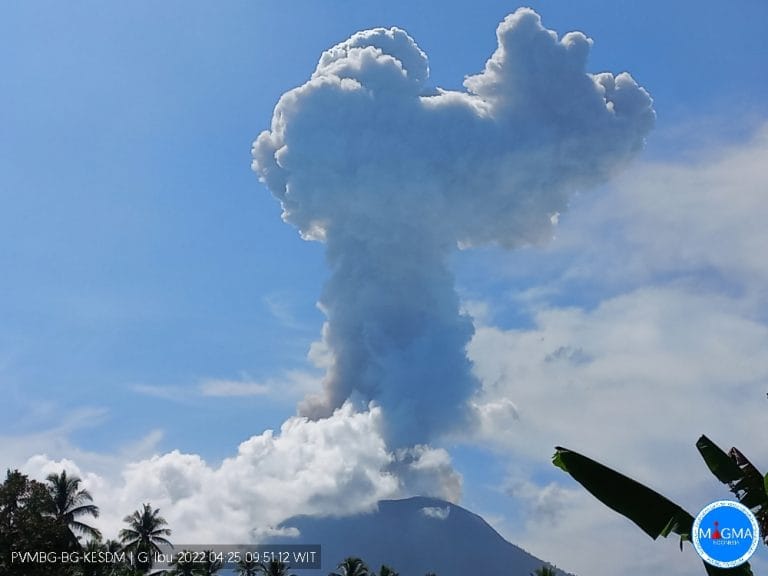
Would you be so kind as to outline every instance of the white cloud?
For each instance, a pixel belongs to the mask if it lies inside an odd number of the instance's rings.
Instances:
[[[518,545],[572,573],[606,575],[620,573],[626,575],[649,575],[656,574],[698,576],[704,572],[703,565],[689,544],[681,553],[676,535],[653,541],[628,520],[596,502],[592,496],[581,488],[563,488],[555,484],[538,485],[526,482],[515,495],[523,505],[523,513],[517,521],[508,523],[503,532]],[[542,514],[542,506],[548,511]]]
[[[105,420],[108,413],[107,409],[96,407],[85,407],[66,413],[56,409],[54,404],[46,404],[43,414],[47,415],[46,422],[48,426],[28,434],[10,434],[0,436],[0,460],[9,468],[21,467],[34,454],[50,454],[60,458],[64,457],[96,471],[109,470],[113,465],[115,460],[123,456],[141,457],[145,454],[137,452],[145,439],[140,440],[137,445],[120,450],[117,456],[107,457],[81,449],[70,441],[70,435],[93,429],[97,429]]]
[[[213,379],[206,380],[199,385],[199,392],[204,396],[226,397],[231,396],[262,396],[270,393],[270,388],[268,385],[251,380],[236,380]]]
[[[524,505],[523,509],[528,518],[538,523],[556,525],[562,516],[565,508],[572,498],[572,492],[555,482],[551,482],[543,486],[538,485],[526,478],[508,478],[505,490],[506,494]]]
[[[768,383],[768,327],[765,320],[768,266],[756,247],[768,245],[764,223],[768,218],[768,207],[759,174],[768,161],[768,127],[745,146],[718,150],[717,158],[670,165],[645,165],[599,202],[574,210],[573,218],[563,226],[560,246],[542,255],[542,260],[581,255],[551,287],[551,294],[573,289],[573,277],[616,292],[615,277],[625,277],[626,287],[590,308],[552,306],[547,295],[531,302],[534,328],[508,331],[479,323],[469,351],[484,386],[477,405],[487,439],[531,454],[555,443],[578,442],[583,447],[610,450],[609,444],[624,445],[628,437],[643,436],[641,449],[650,455],[662,450],[674,453],[673,443],[694,441],[697,433],[708,431],[715,437],[766,453],[754,440]]]
[[[636,163],[617,179],[615,185],[596,194],[582,196],[562,219],[556,242],[537,255],[539,267],[556,265],[561,274],[554,286],[532,288],[547,297],[555,290],[581,282],[614,290],[672,278],[699,289],[724,290],[739,294],[746,304],[766,305],[768,278],[768,259],[763,257],[763,247],[768,245],[768,200],[765,184],[765,167],[768,162],[768,123],[758,127],[750,141],[737,145],[715,145],[684,160]]]
[[[593,496],[576,484],[565,486],[552,482],[538,484],[513,472],[507,488],[522,510],[515,518],[508,518],[497,524],[497,528],[511,541],[538,556],[556,564],[569,572],[580,575],[609,575],[618,573],[634,576],[661,574],[672,576],[700,576],[705,573],[702,562],[688,542],[680,551],[678,535],[652,540],[630,521],[597,502]],[[760,546],[750,562],[755,574],[764,574],[768,557],[764,547]],[[706,499],[707,491],[699,488],[691,489],[692,495],[702,498],[701,506],[716,498],[727,497],[723,489],[717,496]],[[718,485],[713,477],[711,485]],[[694,514],[699,510],[691,509]]]
[[[380,409],[374,407],[364,412],[355,412],[348,403],[329,418],[313,421],[298,417],[287,419],[278,433],[268,430],[241,443],[236,454],[217,465],[210,464],[197,455],[175,451],[118,465],[113,459],[113,472],[93,473],[73,459],[38,455],[28,459],[22,469],[37,479],[64,468],[79,475],[101,509],[101,517],[93,522],[109,538],[117,535],[123,517],[147,502],[159,508],[173,530],[173,542],[190,544],[246,543],[265,535],[283,534],[276,526],[283,520],[295,514],[342,515],[373,509],[379,499],[413,495],[415,490],[439,497],[458,498],[461,481],[453,470],[447,452],[420,446],[400,455],[388,452],[381,434],[382,418]]]
[[[423,507],[420,512],[426,517],[439,520],[445,520],[449,517],[450,511],[450,507]]]
[[[606,209],[615,210],[614,217],[627,224],[622,228],[633,253],[642,255],[644,264],[655,271],[693,271],[705,268],[717,269],[727,280],[736,278],[744,287],[765,289],[768,279],[768,260],[764,256],[764,247],[768,245],[768,193],[766,189],[766,164],[768,160],[768,124],[758,129],[752,141],[746,145],[711,149],[687,165],[672,164],[650,165],[637,168],[621,179],[620,193]]]
[[[462,492],[462,478],[453,468],[451,457],[446,450],[425,445],[417,445],[413,447],[395,450],[393,461],[388,469],[398,477],[401,483],[401,496],[410,495],[414,496],[433,495],[452,502],[459,502]]]
[[[314,324],[307,323],[306,320],[301,319],[298,314],[298,307],[294,300],[294,295],[285,292],[267,294],[261,298],[262,303],[269,313],[284,327],[290,330],[295,331],[305,332],[314,328]]]
[[[628,436],[642,436],[648,456],[682,437],[686,443],[695,440],[697,431],[706,430],[752,444],[755,418],[764,411],[763,403],[768,373],[768,327],[741,313],[739,303],[723,296],[695,294],[679,288],[646,288],[610,299],[590,311],[575,309],[545,309],[536,314],[535,330],[505,331],[492,327],[479,327],[469,350],[485,389],[478,400],[488,439],[531,455],[556,444],[577,443],[586,448],[606,449],[608,444],[615,444],[617,457]]]
[[[141,395],[182,403],[188,402],[193,396],[229,398],[229,397],[268,396],[277,397],[289,401],[294,401],[309,393],[318,391],[321,386],[321,377],[306,370],[288,370],[279,377],[257,380],[245,374],[241,374],[239,378],[206,378],[189,386],[158,385],[136,384],[131,386],[132,391]]]
[[[678,164],[647,164],[636,167],[612,189],[584,202],[564,218],[556,244],[536,254],[541,267],[561,270],[549,283],[523,289],[535,298],[518,298],[532,313],[532,326],[506,330],[478,322],[469,350],[483,389],[474,401],[479,423],[478,438],[515,459],[506,486],[510,498],[524,510],[523,522],[506,524],[502,530],[515,542],[575,573],[606,575],[619,570],[624,574],[700,574],[702,567],[691,549],[680,555],[675,542],[653,542],[626,519],[610,511],[548,462],[555,445],[564,445],[599,460],[655,488],[694,513],[713,500],[730,494],[708,471],[693,444],[704,433],[724,448],[737,445],[761,469],[768,467],[768,447],[759,431],[764,429],[768,384],[767,265],[759,247],[768,246],[764,223],[768,218],[768,205],[763,182],[768,158],[768,130],[761,128],[752,142]],[[557,298],[586,288],[592,294],[604,294],[599,301],[580,306],[555,305]],[[766,563],[758,556],[756,566]]]

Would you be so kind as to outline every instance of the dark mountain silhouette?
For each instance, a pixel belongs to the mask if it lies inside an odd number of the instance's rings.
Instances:
[[[365,560],[371,569],[378,571],[382,564],[390,566],[404,576],[423,576],[431,571],[439,576],[463,576],[478,574],[513,576],[526,576],[546,563],[507,541],[479,516],[461,507],[442,500],[424,497],[414,497],[409,499],[380,501],[377,511],[348,517],[322,517],[300,516],[293,517],[280,524],[281,528],[297,528],[300,534],[297,538],[275,538],[271,543],[318,544],[322,545],[322,575],[327,575],[343,559],[349,556],[357,556]]]

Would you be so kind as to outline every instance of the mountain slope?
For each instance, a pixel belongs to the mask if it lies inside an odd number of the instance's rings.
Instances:
[[[512,576],[527,576],[545,563],[504,539],[479,516],[459,506],[435,498],[417,497],[403,500],[382,500],[376,512],[341,518],[297,516],[284,521],[280,528],[297,528],[301,536],[289,539],[279,538],[280,543],[321,544],[323,574],[333,571],[341,560],[348,556],[357,556],[365,560],[371,569],[378,570],[382,564],[387,564],[404,576],[423,576],[430,571],[442,576],[463,576],[481,574]]]

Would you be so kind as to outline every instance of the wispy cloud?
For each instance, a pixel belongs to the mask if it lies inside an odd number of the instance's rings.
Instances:
[[[309,324],[301,320],[297,316],[296,305],[287,293],[273,293],[262,297],[262,302],[270,314],[284,327],[293,330],[302,331],[315,330],[314,324]]]
[[[426,517],[435,519],[440,520],[446,520],[450,513],[450,507],[421,507],[421,513]]]
[[[141,395],[168,400],[179,400],[190,394],[190,389],[178,386],[167,386],[140,384],[131,386],[131,390],[136,393]]]
[[[289,370],[280,375],[269,377],[262,380],[252,378],[246,372],[235,378],[219,377],[205,378],[189,386],[167,385],[135,384],[130,387],[133,392],[140,395],[176,402],[184,402],[196,397],[217,397],[224,398],[233,397],[272,396],[278,395],[291,401],[295,401],[309,393],[316,392],[321,389],[321,375],[303,370]]]
[[[304,370],[289,370],[279,376],[271,377],[262,380],[251,378],[248,374],[243,374],[238,378],[211,378],[203,380],[197,387],[197,394],[208,397],[239,397],[277,395],[293,401],[307,394],[319,390],[321,386],[321,376]]]
[[[211,379],[201,383],[198,388],[199,393],[204,396],[224,397],[255,396],[263,396],[269,394],[271,390],[270,386],[266,384],[251,380],[241,380]]]

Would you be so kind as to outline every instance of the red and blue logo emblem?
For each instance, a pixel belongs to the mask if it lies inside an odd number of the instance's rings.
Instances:
[[[748,561],[757,548],[759,540],[759,526],[753,513],[739,502],[724,500],[714,502],[703,509],[696,518],[693,525],[692,541],[697,552],[704,561],[711,565],[722,568],[730,568],[738,566]]]

